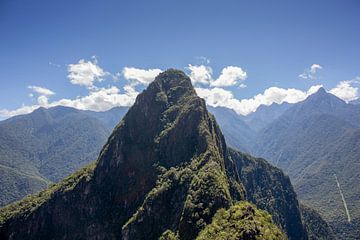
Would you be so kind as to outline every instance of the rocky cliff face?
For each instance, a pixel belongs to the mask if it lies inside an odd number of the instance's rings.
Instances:
[[[160,74],[143,93],[138,96],[134,105],[114,130],[95,163],[79,171],[58,184],[51,187],[38,195],[29,197],[17,203],[8,206],[0,211],[0,239],[157,239],[172,236],[176,239],[186,240],[195,239],[202,230],[211,223],[214,215],[221,209],[228,209],[240,201],[249,200],[259,207],[272,213],[274,222],[285,232],[290,239],[307,239],[306,231],[302,224],[298,204],[289,180],[278,169],[274,170],[264,161],[255,159],[227,149],[223,136],[213,116],[207,112],[205,102],[196,95],[190,80],[182,71],[169,70]],[[282,236],[278,230],[274,230],[270,219],[261,218],[271,231]],[[262,228],[257,228],[253,237],[263,236]]]
[[[309,240],[334,240],[336,239],[332,229],[330,227],[327,222],[325,222],[322,218],[319,213],[309,207],[306,206],[302,204],[301,203],[300,208],[303,220],[304,223],[308,234]]]
[[[271,214],[273,219],[291,239],[305,239],[306,235],[301,221],[298,221],[301,217],[299,206],[296,196],[290,181],[289,177],[285,176],[281,170],[268,164],[266,161],[260,158],[255,158],[249,155],[229,149],[228,156],[233,160],[237,167],[240,180],[246,190],[246,199],[251,202],[255,203],[259,208],[267,211]]]

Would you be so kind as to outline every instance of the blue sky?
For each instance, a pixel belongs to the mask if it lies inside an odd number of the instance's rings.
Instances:
[[[253,111],[259,103],[268,104],[272,102],[298,101],[308,94],[309,87],[321,85],[346,100],[356,99],[360,72],[360,1],[238,1],[177,1],[173,0],[135,1],[65,1],[35,1],[1,0],[0,5],[0,84],[0,112],[3,118],[13,115],[11,111],[26,106],[50,105],[55,101],[69,104],[70,100],[96,94],[96,99],[105,96],[105,101],[127,101],[145,86],[135,75],[138,73],[143,77],[147,72],[132,72],[132,78],[124,76],[124,68],[149,69],[166,69],[172,67],[184,70],[190,75],[191,71],[187,66],[204,66],[213,73],[207,83],[197,85],[202,95],[212,105],[228,106],[241,113],[247,108]],[[82,58],[89,68],[96,66],[105,74],[93,75],[93,87],[74,83],[68,75],[71,64],[78,64]],[[234,85],[227,86],[211,84],[220,76],[223,69],[230,66],[236,67],[245,73],[247,77],[235,76]],[[37,91],[34,86],[49,89],[53,94]],[[103,110],[102,106],[98,108],[89,105],[91,110]],[[79,108],[87,108],[85,99],[81,104]],[[303,92],[288,92],[289,87]],[[251,103],[245,102],[241,103],[241,99],[252,99]],[[120,95],[125,91],[128,95],[124,100]],[[126,92],[124,85],[132,88]],[[272,93],[263,93],[270,88]],[[262,94],[258,99],[254,98],[257,94]],[[307,79],[299,77],[302,73]],[[105,104],[104,110],[111,105]]]

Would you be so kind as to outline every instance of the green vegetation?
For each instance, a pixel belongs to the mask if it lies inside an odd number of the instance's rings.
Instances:
[[[25,218],[27,216],[34,212],[39,207],[48,200],[55,194],[61,194],[68,191],[72,190],[81,180],[88,181],[90,180],[94,170],[96,163],[94,162],[67,177],[59,183],[53,184],[45,190],[44,190],[37,194],[30,195],[19,201],[13,203],[5,207],[0,209],[0,225],[4,223],[8,219],[10,219],[15,216],[21,216]]]
[[[200,233],[196,240],[206,240],[210,239],[225,240],[236,240],[240,239],[247,240],[257,239],[268,240],[277,240],[286,239],[286,237],[272,221],[270,215],[264,211],[256,209],[255,205],[246,202],[240,202],[227,210],[223,209],[218,210],[210,224],[206,226],[204,230],[200,232]]]
[[[290,177],[300,201],[314,209],[330,224],[339,239],[355,239],[359,228],[356,220],[348,223],[342,200],[334,176],[336,174],[345,197],[351,217],[355,219],[360,219],[360,207],[359,203],[360,189],[359,181],[360,177],[359,167],[360,151],[360,106],[348,104],[330,93],[326,93],[324,89],[320,89],[317,93],[308,97],[305,101],[295,104],[278,118],[260,131],[255,142],[253,152],[256,156],[261,156],[285,170]]]
[[[160,237],[159,240],[179,240],[179,236],[170,230],[166,230]]]
[[[20,199],[29,194],[38,192],[46,188],[49,184],[58,182],[63,178],[81,168],[97,158],[98,153],[115,125],[115,118],[117,123],[125,113],[124,109],[114,109],[100,113],[88,111],[83,111],[60,106],[48,109],[40,108],[29,114],[14,117],[0,122],[0,207],[6,204]]]
[[[87,168],[83,169],[38,195],[31,196],[1,210],[0,237],[4,238],[37,240],[42,239],[116,239],[143,240],[168,239],[187,240],[202,239],[218,229],[247,237],[268,237],[265,239],[286,238],[274,224],[284,231],[291,240],[306,240],[306,233],[303,227],[296,197],[289,180],[280,170],[259,159],[228,149],[221,132],[212,115],[207,112],[204,100],[197,97],[190,80],[182,71],[168,70],[157,77],[144,92],[139,95],[134,105],[114,130],[95,163]],[[248,199],[253,205],[244,202],[236,203]],[[267,210],[273,217],[263,211]]]
[[[332,230],[329,226],[321,217],[316,211],[302,204],[300,205],[302,217],[309,237],[309,240],[335,240],[335,237]]]

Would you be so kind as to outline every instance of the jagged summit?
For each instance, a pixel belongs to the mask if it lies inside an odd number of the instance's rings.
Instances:
[[[328,92],[322,87],[320,87],[317,92],[309,96],[305,101],[315,103],[322,104],[326,103],[331,104],[345,104],[345,102],[339,98],[332,94]]]
[[[155,78],[154,82],[157,83],[163,84],[164,88],[168,90],[175,87],[183,87],[187,90],[191,91],[195,94],[193,86],[192,86],[190,78],[182,71],[175,69],[169,69],[161,73]]]
[[[292,239],[306,239],[306,234],[302,225],[297,201],[289,180],[281,172],[266,163],[227,149],[223,136],[213,116],[207,112],[205,101],[197,96],[189,78],[181,71],[171,69],[159,74],[156,78],[136,99],[134,104],[114,130],[101,152],[97,161],[37,196],[33,196],[0,211],[0,239],[25,239],[140,239],[166,239],[170,235],[181,240],[193,240],[209,224],[217,211],[222,208],[228,209],[239,201],[249,200],[273,214],[277,225]],[[278,232],[277,230],[266,232],[250,224],[253,234],[271,238],[270,232]],[[269,219],[263,219],[271,229],[277,229]],[[257,176],[267,180],[265,185]],[[276,191],[269,186],[277,185]],[[264,201],[264,199],[275,199],[279,200]],[[252,193],[247,197],[245,191]],[[247,190],[243,187],[246,181]]]
[[[321,95],[327,94],[327,92],[324,87],[320,87],[316,93],[314,94],[323,94]]]

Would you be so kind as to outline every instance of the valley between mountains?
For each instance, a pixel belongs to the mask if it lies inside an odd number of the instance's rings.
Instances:
[[[206,106],[204,100],[198,97],[188,77],[181,71],[171,69],[162,73],[139,95],[131,108],[115,108],[106,112],[83,111],[65,107],[41,108],[27,115],[19,116],[0,122],[0,166],[1,195],[0,226],[0,239],[177,239],[181,240],[202,239],[358,239],[360,206],[358,146],[359,138],[360,109],[358,105],[346,103],[321,89],[301,103],[262,106],[255,112],[247,116],[240,116],[230,109]],[[344,198],[350,215],[350,222],[344,211]]]

